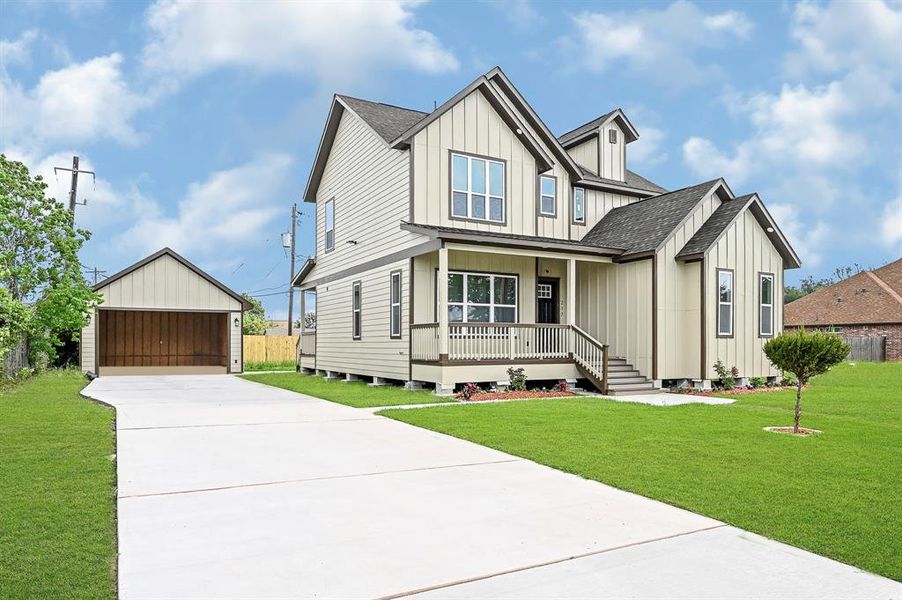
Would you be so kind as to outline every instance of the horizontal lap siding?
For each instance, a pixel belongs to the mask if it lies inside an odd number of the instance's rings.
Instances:
[[[409,152],[390,149],[355,115],[347,111],[342,116],[317,194],[316,215],[316,234],[317,264],[307,278],[312,281],[422,242],[423,237],[400,230],[400,222],[409,220]],[[325,251],[325,202],[334,198],[335,212],[335,250]]]
[[[706,366],[706,378],[715,377],[712,365],[719,358],[727,368],[736,366],[742,377],[779,375],[779,371],[771,365],[762,348],[767,339],[759,337],[758,272],[769,272],[774,274],[774,328],[775,334],[782,330],[783,314],[783,263],[781,257],[752,213],[747,209],[728,229],[716,245],[708,251],[706,263],[706,327],[708,348]],[[718,268],[734,269],[734,338],[716,338],[717,286],[716,272]]]
[[[317,289],[317,332],[316,365],[317,369],[403,380],[408,379],[408,320],[409,260],[403,260],[395,263],[323,285]],[[390,339],[390,272],[402,270],[402,292],[401,339]],[[352,340],[352,284],[361,280],[362,315],[361,340]]]

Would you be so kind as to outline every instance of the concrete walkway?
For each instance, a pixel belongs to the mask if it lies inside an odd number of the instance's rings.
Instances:
[[[901,584],[725,525],[720,522],[451,437],[423,430],[355,409],[228,376],[103,377],[88,385],[85,394],[117,407],[119,502],[119,585],[122,598],[374,598],[416,595],[426,598],[644,598],[889,598],[902,596]]]

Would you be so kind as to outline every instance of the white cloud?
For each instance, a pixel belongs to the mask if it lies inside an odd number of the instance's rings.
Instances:
[[[769,206],[769,212],[800,258],[806,269],[814,269],[822,264],[822,256],[819,250],[830,233],[830,229],[825,222],[802,217],[797,207],[791,205],[778,203]]]
[[[902,195],[886,204],[883,211],[880,225],[881,237],[881,241],[885,247],[895,250],[902,250]]]
[[[630,144],[627,149],[629,164],[635,164],[647,166],[658,164],[666,160],[669,157],[662,147],[662,143],[666,135],[663,130],[649,126],[639,126],[638,128],[640,135],[639,139]]]
[[[5,77],[6,67],[9,65],[26,63],[30,58],[31,54],[31,46],[38,36],[37,30],[27,30],[22,33],[18,39],[12,40],[0,39],[0,78]]]
[[[457,69],[458,61],[432,33],[415,27],[413,9],[421,3],[405,0],[328,2],[319,0],[300,2],[233,2],[221,3],[159,0],[147,11],[147,23],[152,39],[143,52],[145,65],[152,71],[180,77],[197,75],[222,67],[246,67],[268,72],[307,73],[333,86],[371,76],[374,69],[407,68],[428,72],[441,72]]]
[[[698,63],[694,58],[699,50],[736,42],[736,38],[746,38],[754,26],[743,13],[732,11],[717,13],[706,13],[690,2],[678,1],[661,10],[640,10],[628,12],[607,13],[587,11],[571,17],[578,32],[575,38],[564,38],[565,46],[571,47],[585,67],[601,73],[615,64],[623,63],[624,70],[653,81],[676,87],[685,87],[702,81],[716,71],[715,67]]]
[[[214,173],[204,181],[190,184],[184,198],[178,204],[174,214],[159,204],[150,203],[129,229],[119,235],[113,244],[131,253],[144,254],[169,245],[181,253],[208,255],[238,246],[252,245],[264,236],[266,227],[283,208],[278,202],[292,162],[286,154],[267,154],[244,165]]]
[[[20,84],[9,79],[0,79],[0,94],[4,99],[0,111],[0,135],[8,144],[36,147],[51,143],[75,143],[107,138],[126,143],[136,143],[138,136],[131,123],[134,114],[150,104],[151,100],[130,90],[123,77],[121,68],[123,59],[118,52],[44,73],[33,89],[24,89]]]

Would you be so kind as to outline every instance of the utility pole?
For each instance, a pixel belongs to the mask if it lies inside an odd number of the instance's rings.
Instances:
[[[106,270],[101,270],[96,267],[96,266],[89,270],[93,275],[93,283],[95,286],[98,282],[98,276],[101,275],[106,275]]]
[[[75,209],[77,204],[86,205],[86,202],[78,203],[77,196],[78,174],[81,173],[90,174],[96,184],[96,176],[93,171],[79,170],[79,156],[73,156],[72,169],[61,167],[54,167],[54,174],[58,171],[69,171],[72,173],[69,197],[69,209],[71,213],[73,226],[75,221]]]
[[[296,235],[297,213],[297,206],[295,202],[292,207],[291,220],[290,258],[289,298],[288,313],[288,336],[292,335],[293,329],[293,290],[294,292],[293,280],[295,273],[295,250],[296,244],[295,239]]]

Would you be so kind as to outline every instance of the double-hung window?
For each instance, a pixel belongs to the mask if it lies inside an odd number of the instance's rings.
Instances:
[[[355,340],[360,340],[362,332],[362,319],[361,306],[362,302],[361,281],[356,281],[352,283],[352,338]]]
[[[540,215],[553,217],[556,216],[556,205],[557,179],[552,176],[540,176],[540,180],[539,184],[540,188],[539,209]]]
[[[401,304],[401,283],[402,271],[393,271],[390,275],[390,338],[401,338],[401,319],[402,315]]]
[[[573,188],[573,223],[584,224],[585,222],[585,190],[582,188]]]
[[[325,249],[328,251],[334,249],[335,238],[334,235],[334,199],[329,199],[325,204]]]
[[[771,337],[774,333],[774,275],[769,273],[759,273],[759,336],[764,337]]]
[[[453,217],[500,223],[505,222],[505,164],[499,161],[455,153],[451,153],[451,213]]]
[[[449,272],[448,281],[448,318],[450,323],[480,322],[511,323],[517,322],[517,276],[479,273]]]
[[[718,287],[717,333],[718,337],[731,337],[733,333],[734,284],[733,271],[729,270],[723,270],[717,269]]]

